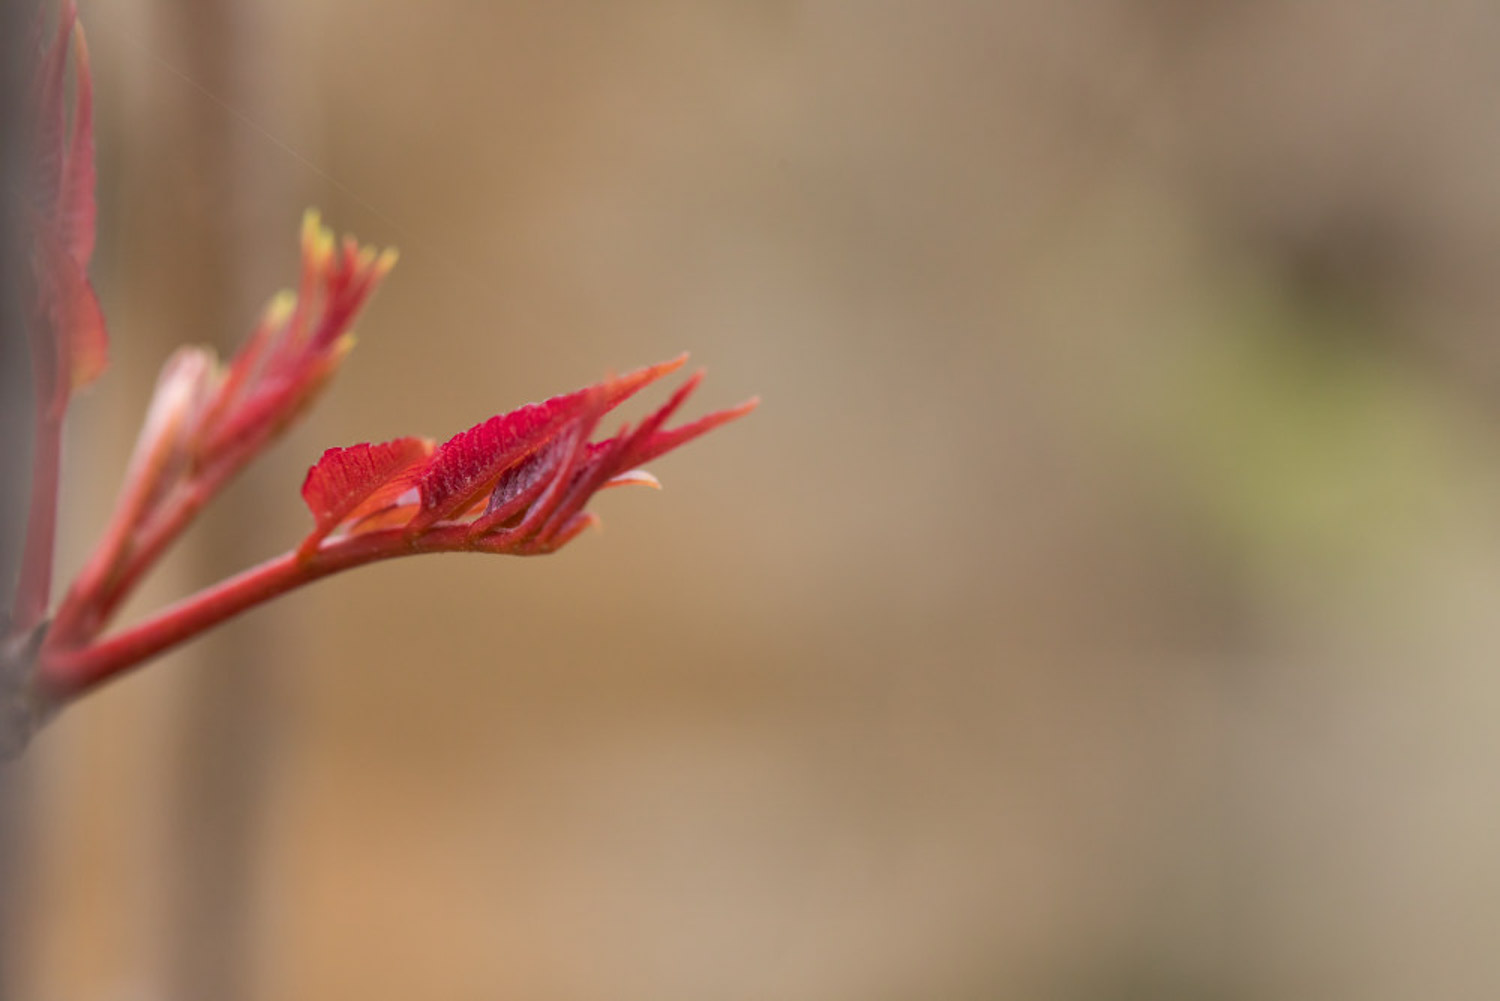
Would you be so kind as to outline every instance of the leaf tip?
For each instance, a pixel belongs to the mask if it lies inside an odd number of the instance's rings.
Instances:
[[[375,259],[373,271],[377,279],[382,278],[389,274],[398,262],[400,255],[399,250],[394,247],[386,247]]]
[[[323,224],[320,212],[315,208],[310,207],[304,213],[301,229],[301,244],[304,256],[311,262],[318,266],[322,266],[332,257],[335,241],[334,232]]]
[[[606,487],[634,485],[645,486],[657,490],[663,490],[662,485],[658,478],[648,471],[643,469],[634,469],[614,476],[605,483]]]
[[[263,311],[263,321],[267,326],[280,327],[290,320],[295,310],[297,302],[297,296],[292,290],[284,289],[274,294]]]

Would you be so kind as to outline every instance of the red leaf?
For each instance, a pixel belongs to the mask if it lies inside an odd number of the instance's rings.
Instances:
[[[33,331],[33,337],[52,340],[52,350],[59,361],[51,386],[37,389],[47,394],[53,406],[65,406],[69,391],[94,381],[107,366],[108,340],[102,311],[81,263],[71,256],[60,240],[59,234],[44,221],[34,219],[33,234],[38,256],[37,292],[45,319],[44,327]]]
[[[301,236],[302,272],[299,293],[283,292],[272,299],[256,328],[230,362],[227,375],[203,422],[200,451],[220,466],[238,468],[304,412],[336,372],[354,342],[349,326],[356,313],[396,262],[395,251],[360,247],[346,237],[344,254],[335,254],[335,235],[322,224],[317,212],[309,210],[304,217]]]
[[[56,206],[65,155],[64,142],[67,114],[65,82],[69,38],[76,21],[76,8],[71,1],[62,4],[53,40],[39,52],[39,61],[35,66],[29,96],[30,112],[33,116],[32,151],[34,176],[29,179],[34,186],[32,194],[40,210],[50,217]],[[41,46],[41,20],[43,12],[39,7],[32,34],[35,43]]]
[[[57,206],[58,224],[70,253],[81,266],[87,266],[94,250],[96,234],[96,213],[95,194],[96,176],[93,128],[93,97],[88,52],[82,27],[79,23],[73,33],[74,40],[76,93],[71,134],[62,174]]]
[[[760,402],[758,397],[753,397],[742,404],[706,415],[687,424],[664,431],[654,432],[630,451],[626,464],[632,466],[645,462],[674,449],[754,410]]]
[[[92,382],[102,374],[108,363],[108,338],[103,314],[95,293],[81,266],[75,264],[70,268],[61,268],[60,282],[63,291],[55,306],[60,318],[60,333],[67,341],[70,358],[69,377],[73,389],[78,389]]]
[[[548,519],[535,533],[537,551],[552,551],[577,534],[570,527],[595,492],[614,483],[645,482],[660,487],[655,478],[635,467],[750,412],[759,404],[756,398],[735,407],[712,413],[680,427],[662,431],[662,426],[698,385],[703,375],[700,371],[684,383],[667,402],[646,418],[636,429],[591,445],[587,456],[579,465],[565,497]]]
[[[570,424],[593,412],[593,420],[648,384],[680,367],[686,361],[686,355],[532,405],[495,417],[458,434],[438,448],[420,478],[421,510],[408,529],[418,533],[439,521],[459,515],[494,488],[505,471],[537,451]]]
[[[30,92],[32,122],[30,179],[32,198],[28,219],[37,261],[33,323],[34,350],[56,357],[57,364],[38,367],[49,378],[37,386],[39,395],[55,408],[65,407],[69,391],[96,379],[106,366],[108,345],[103,316],[85,273],[95,244],[93,101],[87,50],[73,1],[63,4],[51,42],[42,44],[40,20],[32,31],[39,50]],[[71,132],[66,79],[70,40],[75,54]]]
[[[305,555],[315,551],[319,542],[343,521],[364,516],[392,503],[411,486],[410,477],[404,475],[425,462],[432,453],[433,443],[426,439],[409,437],[378,444],[360,444],[345,448],[329,448],[309,471],[302,487],[302,494],[316,522],[316,528],[304,541],[299,551]]]

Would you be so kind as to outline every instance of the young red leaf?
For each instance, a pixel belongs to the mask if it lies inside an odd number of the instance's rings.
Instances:
[[[93,97],[88,51],[81,22],[74,27],[75,100],[70,138],[63,168],[57,206],[58,225],[70,254],[84,267],[91,259],[96,239],[96,208],[95,197],[96,175],[93,129]]]
[[[302,495],[315,520],[316,528],[304,541],[298,552],[304,556],[315,551],[320,541],[342,523],[389,505],[411,486],[404,475],[427,460],[433,450],[433,443],[427,439],[407,437],[377,444],[361,444],[345,448],[329,448],[308,472],[302,488]]]
[[[415,534],[442,520],[457,517],[494,488],[505,471],[537,451],[563,429],[593,408],[602,414],[652,382],[682,366],[686,355],[589,387],[495,417],[458,434],[440,446],[419,479],[421,510],[409,527]]]
[[[759,405],[759,397],[753,397],[742,404],[706,415],[687,424],[663,431],[655,431],[631,448],[623,463],[622,468],[646,462],[675,449],[725,424],[751,412]]]
[[[536,483],[518,496],[512,498],[471,525],[471,537],[483,534],[491,524],[504,524],[500,515],[505,507],[514,507],[517,511],[525,510],[517,523],[496,533],[500,538],[522,542],[533,536],[552,514],[562,500],[579,462],[588,452],[588,437],[597,423],[601,412],[595,399],[594,408],[554,442],[544,462],[544,477],[538,477]]]
[[[31,153],[34,160],[29,196],[50,217],[57,201],[65,155],[65,138],[67,126],[66,77],[68,42],[76,21],[76,6],[69,0],[60,5],[58,20],[49,43],[43,43],[43,20],[46,7],[38,7],[33,23],[30,42],[37,51],[38,59],[33,69],[28,96],[29,112],[32,116]]]
[[[38,394],[54,414],[64,409],[71,390],[96,379],[107,363],[107,339],[103,318],[86,273],[95,243],[95,179],[91,81],[86,47],[73,2],[63,4],[53,39],[39,55],[31,85],[31,125],[30,206],[25,216],[35,250],[36,270],[29,311],[33,352],[47,362],[38,365]],[[70,46],[74,53],[75,90],[69,131],[66,74]],[[40,22],[33,33],[40,45]]]
[[[556,438],[526,458],[508,468],[500,477],[491,493],[484,511],[470,523],[470,537],[478,537],[519,518],[540,496],[564,459],[572,442],[564,438]]]
[[[334,234],[323,226],[317,212],[309,211],[304,218],[301,235],[302,269],[298,293],[283,292],[272,299],[255,330],[230,363],[224,383],[205,419],[198,444],[207,464],[238,468],[305,411],[336,371],[354,342],[349,327],[354,317],[397,260],[395,251],[360,247],[346,237],[343,253],[336,253]]]
[[[58,238],[57,232],[46,226],[38,226],[33,233],[39,267],[37,277],[38,306],[42,312],[35,319],[50,335],[50,344],[33,343],[38,350],[49,350],[55,359],[48,403],[59,413],[65,406],[71,391],[93,382],[108,365],[108,340],[103,313],[82,264],[69,254]]]
[[[526,552],[553,552],[585,527],[576,523],[583,508],[594,493],[607,486],[641,483],[659,487],[659,483],[648,473],[635,467],[713,429],[748,413],[759,404],[754,398],[739,406],[713,413],[681,427],[665,431],[659,430],[699,384],[703,375],[700,371],[681,386],[665,404],[649,416],[633,431],[623,431],[613,438],[593,444],[572,474],[567,493],[543,525],[538,526]]]
[[[54,234],[35,213],[28,213],[33,261],[29,285],[24,288],[27,325],[38,415],[45,413],[60,424],[70,401],[72,354],[69,337],[62,335],[70,321],[78,282],[77,267]]]

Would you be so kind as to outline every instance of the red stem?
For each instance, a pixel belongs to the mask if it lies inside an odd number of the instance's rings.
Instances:
[[[75,644],[93,640],[139,582],[212,497],[221,484],[194,480],[177,488],[163,504],[163,509],[143,527],[136,523],[125,523],[126,535],[118,537],[113,525],[100,549],[105,559],[106,574],[81,575],[59,610],[52,629],[63,643]],[[105,547],[119,545],[112,553]],[[140,534],[133,539],[129,536],[132,531]],[[121,551],[129,550],[121,559]]]
[[[59,488],[62,417],[51,413],[49,408],[39,405],[36,422],[26,532],[20,574],[14,599],[12,629],[17,634],[25,633],[40,624],[45,616],[50,595],[57,516],[57,505]]]
[[[144,576],[210,500],[251,460],[257,448],[240,448],[194,478],[178,485],[160,502],[159,509],[142,524],[141,507],[127,505],[118,510],[92,560],[63,601],[51,628],[61,644],[74,645],[93,641]]]
[[[38,661],[38,684],[59,703],[72,699],[141,663],[254,606],[333,573],[383,559],[419,553],[480,549],[469,542],[467,525],[441,525],[410,539],[401,528],[339,538],[326,543],[310,556],[300,558],[295,551],[285,553],[174,604],[145,621],[115,635],[80,648],[45,646]]]

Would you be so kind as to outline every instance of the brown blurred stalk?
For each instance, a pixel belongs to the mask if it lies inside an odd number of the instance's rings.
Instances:
[[[193,664],[185,671],[170,764],[174,789],[163,864],[169,893],[165,921],[163,998],[232,1001],[256,996],[258,887],[257,844],[263,831],[271,746],[274,640],[253,624],[229,626],[197,644]],[[202,0],[189,4],[158,4],[156,16],[179,61],[175,68],[215,98],[193,104],[191,113],[167,126],[167,140],[181,169],[185,197],[163,207],[173,216],[162,229],[175,234],[170,245],[157,245],[167,272],[190,277],[183,293],[160,298],[159,323],[177,339],[211,337],[223,355],[234,348],[255,305],[270,289],[250,288],[252,261],[277,258],[292,229],[241,210],[267,182],[266,166],[255,163],[227,107],[255,119],[269,54],[260,39],[257,5],[236,0]],[[214,515],[194,537],[193,577],[210,581],[264,556],[254,470],[241,483],[216,501]]]
[[[29,363],[21,325],[15,275],[24,262],[15,227],[12,200],[20,185],[22,159],[20,109],[24,93],[25,4],[0,3],[0,433],[0,547],[0,608],[8,608],[21,549],[28,468],[27,443],[30,425]],[[19,777],[15,766],[0,766],[0,998],[13,997],[12,946],[16,936],[19,815]]]

